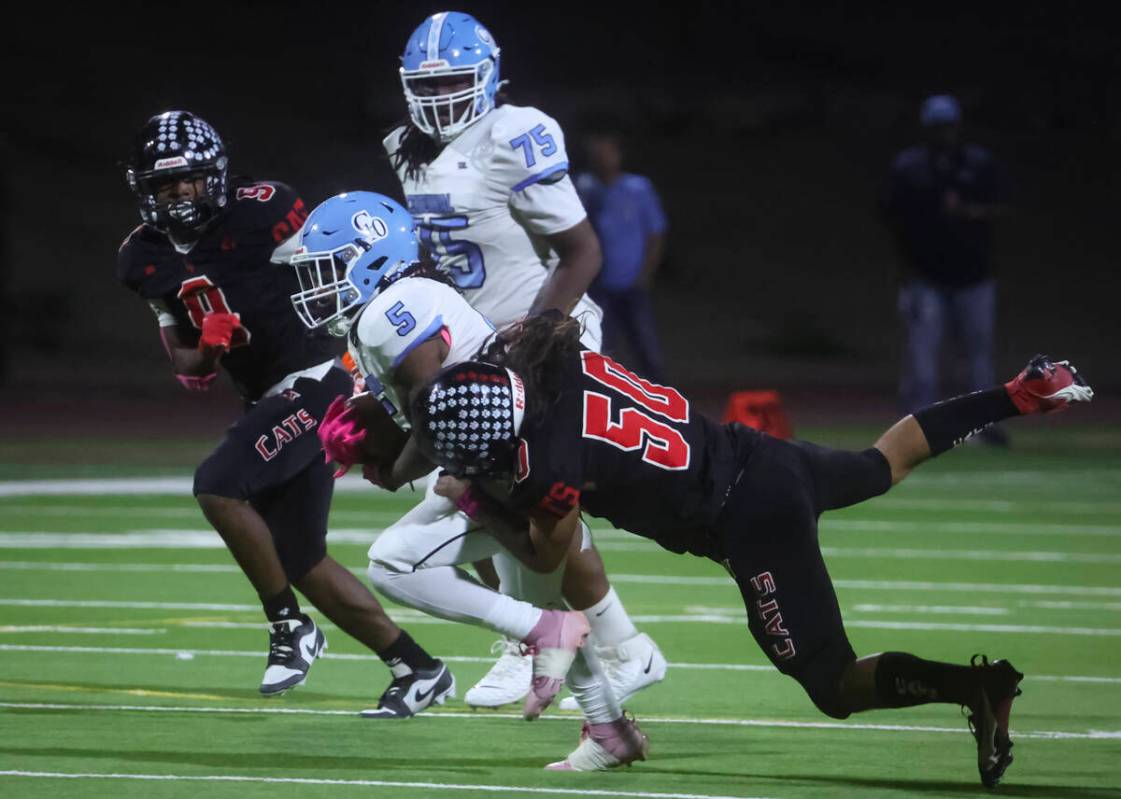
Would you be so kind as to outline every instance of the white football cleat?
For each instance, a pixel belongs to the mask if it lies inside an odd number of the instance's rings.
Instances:
[[[304,683],[311,665],[327,648],[325,636],[310,617],[301,614],[298,618],[269,623],[270,647],[266,670],[259,689],[261,694],[267,696],[279,695],[289,689]]]
[[[645,760],[649,750],[649,739],[639,728],[634,719],[624,717],[613,722],[600,724],[584,724],[581,733],[579,746],[564,760],[548,764],[545,769],[559,771],[598,771],[626,766],[637,760]]]
[[[498,659],[488,672],[465,694],[465,703],[476,708],[495,708],[521,701],[529,692],[532,679],[532,657],[523,653],[521,643],[507,638],[503,638],[495,642],[491,649],[492,653],[502,653]]]
[[[639,691],[665,678],[667,662],[657,646],[647,634],[640,633],[615,647],[604,647],[594,646],[594,651],[616,700],[622,705]],[[568,696],[562,700],[559,706],[561,710],[581,710],[574,696]]]

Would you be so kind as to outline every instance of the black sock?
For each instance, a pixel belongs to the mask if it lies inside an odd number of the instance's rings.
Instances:
[[[270,622],[283,621],[300,617],[301,613],[299,603],[290,585],[273,597],[263,600],[264,613]]]
[[[980,684],[977,670],[970,667],[925,660],[907,653],[887,652],[880,655],[875,674],[875,680],[877,697],[884,707],[905,707],[936,702],[972,705]]]
[[[923,431],[933,456],[938,455],[960,444],[993,423],[1020,414],[1003,386],[957,397],[922,408],[913,414]]]
[[[396,665],[403,664],[409,667],[410,671],[429,670],[438,665],[438,661],[430,656],[427,652],[416,643],[406,631],[402,630],[398,638],[387,648],[376,653],[392,671]]]

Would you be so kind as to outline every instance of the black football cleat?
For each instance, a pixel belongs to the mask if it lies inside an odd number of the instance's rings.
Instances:
[[[325,636],[310,617],[301,614],[298,618],[269,623],[270,645],[266,669],[259,691],[264,696],[275,696],[304,683],[311,665],[327,648]]]
[[[1007,393],[1021,414],[1048,413],[1059,411],[1068,407],[1071,402],[1090,402],[1093,397],[1093,390],[1076,368],[1067,361],[1052,362],[1046,355],[1036,355],[1019,375],[1004,385]]]
[[[979,774],[984,787],[992,788],[999,784],[1005,771],[1013,761],[1011,750],[1013,746],[1009,733],[1009,723],[1012,701],[1023,692],[1018,686],[1024,675],[1017,671],[1007,660],[998,660],[990,663],[985,655],[974,655],[970,663],[979,673],[979,694],[968,720],[970,729],[976,739]]]
[[[455,678],[441,660],[437,662],[437,666],[429,670],[416,671],[404,676],[395,678],[380,698],[377,708],[361,711],[360,715],[365,718],[396,719],[410,718],[434,704],[442,704],[449,698],[455,699]]]

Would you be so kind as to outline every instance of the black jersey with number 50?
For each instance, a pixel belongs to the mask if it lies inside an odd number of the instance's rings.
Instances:
[[[331,359],[342,351],[343,340],[324,333],[310,333],[296,315],[289,296],[299,290],[297,278],[289,266],[269,261],[276,247],[298,231],[307,215],[304,204],[292,188],[272,181],[231,186],[229,205],[186,254],[179,252],[165,234],[142,224],[124,241],[118,256],[118,278],[129,288],[173,315],[180,338],[189,346],[197,344],[204,316],[212,311],[238,314],[242,326],[234,332],[230,349],[221,362],[246,400],[254,401],[285,376]]]
[[[669,550],[706,556],[712,553],[705,530],[717,520],[726,495],[754,437],[733,436],[731,429],[695,412],[687,398],[674,388],[653,384],[604,355],[583,349],[566,365],[562,393],[546,412],[523,423],[511,500],[512,507],[523,512],[538,509],[563,517],[577,504],[594,516],[603,517],[617,527],[653,539]]]

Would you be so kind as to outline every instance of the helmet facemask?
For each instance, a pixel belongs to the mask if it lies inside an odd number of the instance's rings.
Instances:
[[[300,291],[290,296],[296,311],[307,328],[314,329],[325,325],[332,335],[341,336],[346,334],[353,320],[354,312],[364,304],[363,293],[353,281],[353,268],[363,253],[370,249],[370,245],[360,238],[352,242],[329,251],[297,253],[290,259],[300,285]],[[386,259],[384,255],[369,266],[372,271],[380,268]]]
[[[131,168],[126,171],[126,179],[139,200],[140,212],[143,221],[161,232],[184,236],[194,236],[224,209],[228,201],[227,159],[222,155],[211,164],[193,165],[189,168],[154,169],[141,172]],[[192,199],[172,198],[161,202],[159,196],[161,189],[182,179],[205,179],[204,190]]]
[[[499,82],[497,55],[474,64],[457,67],[443,66],[436,68],[409,70],[401,69],[400,74],[411,120],[416,127],[431,138],[442,143],[448,143],[493,109]],[[453,79],[458,77],[470,80],[466,88],[447,93],[439,93],[439,86],[436,82],[441,79]]]

